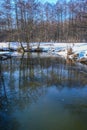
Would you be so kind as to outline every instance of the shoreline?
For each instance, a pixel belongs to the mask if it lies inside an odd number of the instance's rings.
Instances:
[[[48,54],[50,54],[55,56],[56,55],[61,57],[65,59],[66,60],[68,59],[72,61],[72,62],[76,62],[80,63],[85,64],[87,65],[87,43],[49,43],[51,42],[47,43],[40,43],[40,45],[38,49],[37,46],[38,48],[38,43],[30,43],[30,48],[31,49],[27,50],[27,45],[28,44],[24,43],[23,44],[25,51],[23,52],[22,47],[21,49],[19,45],[20,43],[15,42],[11,42],[10,44],[10,48],[7,47],[9,47],[9,43],[7,41],[6,43],[2,42],[1,44],[0,42],[0,55],[4,54],[4,53],[6,54],[11,52],[14,53],[18,53],[18,55],[21,53],[30,52],[46,52],[48,56]],[[19,47],[19,51],[18,49]]]

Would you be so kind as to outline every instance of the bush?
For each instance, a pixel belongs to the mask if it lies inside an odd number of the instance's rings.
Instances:
[[[72,48],[68,48],[70,49],[67,49],[67,54],[69,55],[73,54],[73,52]]]

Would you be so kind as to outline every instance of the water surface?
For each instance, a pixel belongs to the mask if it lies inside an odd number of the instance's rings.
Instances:
[[[63,59],[56,57],[49,57],[43,56],[39,54],[35,55],[26,53],[28,54],[26,56],[14,57],[5,61],[0,61],[0,130],[54,130],[87,130],[87,74],[80,70],[77,66],[69,64],[66,63]]]

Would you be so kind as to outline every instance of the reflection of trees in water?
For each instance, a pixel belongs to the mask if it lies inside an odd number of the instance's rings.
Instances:
[[[7,119],[11,123],[7,123],[7,124],[11,124],[10,128],[13,129],[13,124],[20,126],[16,120],[17,119],[13,119],[13,122],[11,122],[11,119],[8,119],[8,115],[17,109],[21,109],[20,110],[24,109],[27,105],[31,105],[33,103],[37,102],[38,99],[42,96],[46,94],[47,90],[47,88],[51,86],[55,86],[59,89],[63,89],[65,87],[70,87],[68,88],[75,87],[82,87],[82,86],[87,84],[87,75],[79,72],[78,68],[75,67],[75,64],[74,66],[70,65],[67,65],[65,61],[63,59],[55,57],[54,58],[52,57],[47,58],[38,56],[39,57],[32,57],[32,54],[27,53],[27,58],[24,58],[24,54],[21,58],[17,57],[14,57],[5,61],[2,61],[1,65],[0,63],[0,93],[2,97],[3,97],[3,93],[5,98],[3,98],[2,102],[2,108],[0,108],[1,110],[5,111],[6,114],[7,112]],[[0,113],[0,115],[3,121],[4,119],[3,115],[1,115]],[[70,107],[71,105],[69,106],[64,106],[66,107]]]
[[[18,105],[19,105],[20,108],[24,107],[26,103],[36,102],[40,96],[44,95],[46,92],[47,87],[54,86],[55,86],[59,89],[61,89],[66,86],[69,87],[81,87],[84,83],[84,85],[87,84],[86,78],[87,76],[82,75],[84,77],[82,78],[81,78],[81,74],[75,66],[72,67],[74,68],[73,70],[71,65],[67,65],[65,61],[63,59],[55,57],[43,57],[43,58],[39,56],[37,57],[32,57],[32,54],[28,53],[27,54],[27,58],[24,58],[24,56],[20,57],[22,58],[16,57],[11,58],[13,59],[7,59],[9,60],[5,61],[2,62],[3,68],[2,68],[4,76],[6,87],[7,96],[9,100],[9,102],[11,102],[12,98],[14,102],[11,103]]]
[[[3,100],[7,101],[7,100],[6,87],[4,77],[4,75],[2,71],[2,64],[0,60],[0,108],[1,108],[3,104]]]

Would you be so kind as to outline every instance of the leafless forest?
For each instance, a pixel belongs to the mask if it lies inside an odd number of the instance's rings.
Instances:
[[[0,2],[0,41],[11,41],[28,42],[26,43],[33,42],[48,42],[52,41],[57,42],[82,42],[87,41],[87,1],[85,0],[71,0],[67,2],[67,0],[60,0],[55,4],[46,3],[44,4],[41,3],[36,0],[3,0],[1,1]]]

